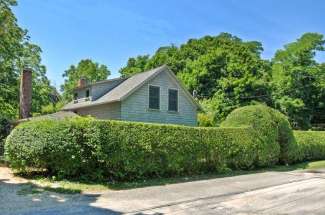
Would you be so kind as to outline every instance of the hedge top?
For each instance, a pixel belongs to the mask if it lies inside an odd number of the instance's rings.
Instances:
[[[265,153],[270,152],[276,157],[279,157],[282,163],[287,163],[291,160],[295,160],[296,154],[295,143],[292,130],[289,122],[286,116],[278,111],[269,107],[259,104],[261,105],[252,105],[239,108],[235,110],[227,116],[226,120],[221,124],[221,127],[232,127],[251,126],[255,131],[257,136],[260,141],[261,151],[263,148]],[[280,153],[280,157],[276,155]]]

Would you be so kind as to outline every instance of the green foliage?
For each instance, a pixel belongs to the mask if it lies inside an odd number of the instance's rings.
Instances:
[[[206,36],[199,39],[190,39],[188,42],[177,47],[173,45],[159,48],[154,55],[150,57],[147,55],[134,58],[130,58],[126,66],[119,71],[123,76],[144,71],[164,64],[168,65],[175,74],[183,81],[190,92],[196,90],[200,99],[209,99],[214,109],[215,115],[210,119],[214,121],[223,119],[234,109],[249,104],[253,101],[258,101],[270,104],[270,95],[268,83],[270,76],[270,66],[269,62],[261,59],[260,54],[263,49],[261,43],[254,41],[243,41],[237,37],[226,33],[222,33],[216,36]]]
[[[145,71],[145,68],[149,59],[149,55],[144,55],[142,56],[140,55],[135,58],[132,57],[128,59],[127,64],[126,66],[120,69],[120,71],[121,75],[125,77],[135,74]]]
[[[55,103],[54,104],[52,103],[48,105],[42,107],[41,112],[42,115],[47,114],[49,114],[57,112],[61,110],[61,109],[64,105],[64,103],[62,102],[59,102]]]
[[[15,16],[13,13],[11,8],[16,5],[16,0],[2,0],[0,3],[0,108],[0,116],[4,116],[8,118],[15,118],[18,114],[18,109],[19,77],[23,68],[27,66],[33,70],[33,81],[32,112],[40,112],[41,106],[49,104],[52,101],[47,98],[52,95],[53,87],[50,86],[50,83],[46,76],[46,70],[45,66],[41,64],[41,48],[31,42],[26,30],[19,27]]]
[[[0,118],[0,156],[3,155],[4,149],[4,144],[5,140],[9,133],[11,128],[11,125],[9,120],[5,118],[1,117]]]
[[[71,65],[69,69],[64,72],[63,77],[65,78],[64,83],[61,87],[61,91],[63,91],[63,98],[68,101],[72,99],[73,94],[72,92],[74,88],[76,88],[78,80],[82,78],[84,78],[90,83],[97,82],[95,81],[105,80],[110,75],[110,71],[108,70],[107,66],[103,65],[98,64],[100,63],[95,62],[90,59],[84,59],[79,62],[77,66],[73,65]]]
[[[262,44],[256,41],[244,41],[237,37],[227,33],[222,33],[216,36],[207,36],[197,39],[191,39],[178,47],[173,45],[161,47],[151,56],[146,55],[135,58],[130,58],[126,66],[119,71],[124,76],[137,73],[165,64],[169,66],[185,84],[190,92],[196,89],[199,99],[207,99],[213,109],[209,114],[210,120],[218,124],[234,109],[258,102],[266,104],[279,110],[287,116],[294,128],[307,129],[311,127],[311,123],[325,123],[325,63],[319,64],[315,59],[316,52],[324,51],[324,40],[323,35],[315,33],[306,33],[296,41],[285,46],[283,50],[278,50],[271,62],[261,58]],[[206,121],[202,115],[201,119]]]
[[[226,120],[221,124],[222,127],[229,126],[236,127],[247,126],[251,126],[255,132],[254,136],[259,145],[258,156],[258,162],[260,166],[275,164],[279,161],[283,163],[291,163],[297,160],[297,149],[290,125],[287,119],[284,115],[277,111],[264,105],[252,105],[236,109],[227,116]]]
[[[47,168],[51,174],[61,177],[84,177],[98,179],[109,177],[118,180],[128,180],[138,178],[191,174],[215,171],[222,171],[228,169],[248,169],[255,166],[257,146],[254,142],[251,128],[199,128],[179,126],[111,121],[107,121],[78,118],[60,121],[33,121],[22,124],[15,128],[7,139],[5,147],[5,155],[13,168],[23,170],[28,167]]]
[[[324,51],[324,45],[325,41],[323,35],[315,33],[306,33],[295,42],[286,45],[284,49],[277,51],[272,61],[273,64],[272,69],[272,95],[274,102],[276,108],[280,110],[288,116],[292,124],[295,128],[306,129],[311,127],[311,121],[317,121],[319,115],[325,115],[324,102],[324,97],[325,87],[324,83],[325,77],[325,68],[315,60],[316,51]]]
[[[325,158],[325,132],[323,131],[294,131],[294,135],[298,145],[299,151],[299,160],[301,161],[320,160],[324,160]]]

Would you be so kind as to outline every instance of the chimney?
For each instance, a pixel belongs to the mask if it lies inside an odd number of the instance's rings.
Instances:
[[[80,88],[85,87],[87,84],[87,80],[83,77],[79,79],[78,82],[77,87]]]
[[[27,118],[31,116],[32,94],[32,73],[31,69],[25,68],[22,73],[21,77],[20,88],[20,119],[22,119]]]

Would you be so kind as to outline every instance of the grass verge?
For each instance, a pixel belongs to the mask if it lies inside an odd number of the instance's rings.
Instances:
[[[96,182],[84,181],[62,180],[54,180],[45,176],[38,175],[34,175],[24,176],[25,178],[27,177],[31,185],[37,187],[36,192],[40,189],[45,191],[49,191],[68,194],[100,192],[110,190],[120,190],[129,189],[152,186],[172,184],[186,182],[219,178],[235,176],[248,174],[259,173],[270,171],[282,171],[305,170],[310,170],[325,169],[325,160],[323,161],[306,162],[288,166],[280,165],[269,168],[255,170],[245,171],[230,171],[225,173],[221,173],[199,175],[184,177],[160,178],[155,179],[141,180],[130,182]],[[34,193],[34,189],[30,192]]]

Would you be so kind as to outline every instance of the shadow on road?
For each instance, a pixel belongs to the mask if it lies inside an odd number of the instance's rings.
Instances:
[[[0,179],[0,215],[30,215],[34,214],[45,215],[59,215],[92,214],[96,215],[107,214],[121,214],[123,213],[105,208],[94,207],[91,204],[97,201],[99,195],[95,194],[90,195],[74,194],[69,194],[55,193],[56,189],[61,189],[60,192],[62,192],[64,188],[57,188],[41,187],[24,180],[21,181],[13,177],[11,178],[9,174],[4,174],[4,168],[0,168]],[[65,193],[70,192],[67,189]]]

